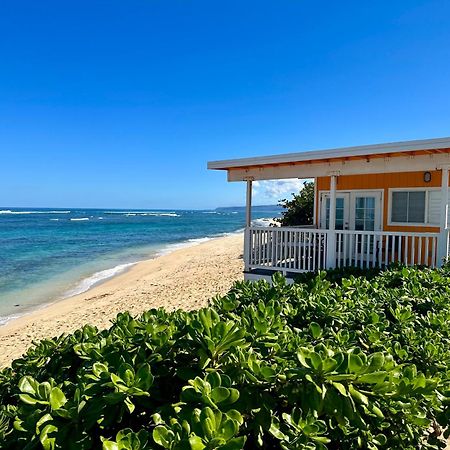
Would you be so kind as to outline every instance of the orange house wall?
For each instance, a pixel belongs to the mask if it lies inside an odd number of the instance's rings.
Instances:
[[[441,187],[441,171],[431,171],[431,181],[427,183],[424,182],[423,177],[424,171],[418,172],[404,172],[380,174],[337,176],[337,191],[378,189],[383,191],[383,230],[388,231],[430,232],[439,232],[439,227],[421,226],[388,226],[388,219],[389,197],[389,188]],[[317,187],[317,194],[319,195],[321,191],[330,191],[330,177],[319,177],[316,179]],[[319,219],[320,199],[316,198],[316,212],[317,222]]]

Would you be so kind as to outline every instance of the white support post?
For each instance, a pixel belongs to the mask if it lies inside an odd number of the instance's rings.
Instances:
[[[245,272],[249,271],[250,255],[250,231],[251,221],[252,193],[252,179],[247,179],[246,203],[246,226],[244,236],[244,270]]]
[[[445,167],[442,167],[441,194],[440,222],[440,232],[438,240],[437,265],[440,267],[446,259],[448,255],[448,232],[447,228],[448,206],[449,194],[448,196],[449,184],[449,166]]]
[[[330,186],[330,199],[329,222],[329,227],[327,233],[327,268],[332,269],[336,267],[336,235],[335,231],[336,215],[336,187],[337,175],[331,175]]]
[[[314,198],[313,209],[314,207],[313,214],[313,227],[319,227],[317,221],[317,209],[318,195],[318,191],[317,178],[318,177],[314,178]]]
[[[251,226],[251,218],[252,198],[252,180],[250,179],[248,180],[247,181],[246,202],[246,226],[249,227]]]

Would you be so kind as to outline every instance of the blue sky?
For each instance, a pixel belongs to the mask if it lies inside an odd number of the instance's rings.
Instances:
[[[200,208],[244,204],[244,185],[226,182],[225,173],[206,171],[206,160],[232,158],[400,140],[450,136],[450,1],[316,1],[288,0],[265,1],[113,0],[42,1],[2,0],[0,7],[0,206],[167,208]],[[259,188],[254,203],[272,202],[284,195],[283,186]],[[287,193],[296,186],[286,185]]]

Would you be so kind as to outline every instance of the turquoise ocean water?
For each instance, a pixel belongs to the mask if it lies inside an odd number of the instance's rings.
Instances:
[[[138,261],[148,259],[171,251],[182,246],[195,245],[208,239],[240,231],[245,225],[245,212],[243,208],[228,208],[206,211],[173,210],[169,211],[157,210],[60,209],[0,208],[0,325],[33,309],[87,290],[94,285],[123,271]],[[279,208],[269,207],[254,207],[253,220],[262,224],[265,218],[272,218],[279,215]]]

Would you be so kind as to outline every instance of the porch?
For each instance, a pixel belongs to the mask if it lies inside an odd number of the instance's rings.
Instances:
[[[282,272],[287,278],[292,278],[297,274],[310,271],[324,270],[330,268],[355,267],[363,269],[372,268],[382,268],[394,263],[401,263],[407,265],[423,265],[431,267],[439,266],[438,251],[439,233],[417,233],[372,231],[338,230],[333,231],[310,228],[282,227],[259,227],[251,226],[246,229],[244,260],[245,264],[245,275],[246,279],[270,278],[274,271]]]
[[[246,223],[244,249],[245,279],[270,278],[273,272],[280,271],[290,278],[300,273],[341,267],[382,268],[394,263],[440,267],[449,255],[449,234],[448,219],[450,152],[450,138],[435,139],[384,144],[214,162],[207,164],[210,169],[227,171],[229,181],[245,181],[247,186],[246,203]],[[278,180],[288,178],[315,179],[314,212],[313,224],[308,227],[252,227],[252,181],[257,180]]]

